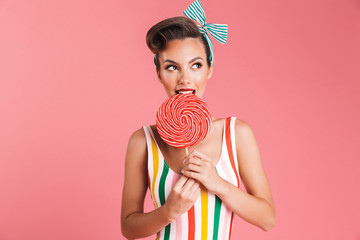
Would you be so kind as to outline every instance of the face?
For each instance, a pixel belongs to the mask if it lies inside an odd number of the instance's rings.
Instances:
[[[209,68],[206,62],[206,53],[201,40],[194,38],[184,38],[186,39],[179,40],[179,39],[168,42],[166,48],[158,54],[160,66],[160,70],[158,72],[158,77],[161,83],[162,83],[167,94],[170,97],[176,94],[191,92],[202,98],[205,90],[207,81],[212,76],[212,67]]]

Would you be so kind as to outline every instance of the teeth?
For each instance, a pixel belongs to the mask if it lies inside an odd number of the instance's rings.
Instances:
[[[194,91],[179,91],[179,93],[184,94],[192,93]]]

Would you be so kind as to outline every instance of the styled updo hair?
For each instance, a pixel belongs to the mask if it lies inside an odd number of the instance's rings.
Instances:
[[[208,66],[211,67],[210,53],[210,49],[208,45],[207,41],[204,36],[200,31],[198,27],[194,21],[186,17],[172,17],[159,22],[149,29],[146,36],[146,42],[148,47],[155,55],[154,61],[158,72],[160,69],[160,65],[158,57],[158,53],[165,49],[167,42],[177,39],[194,38],[198,38],[202,43],[205,49],[206,55],[206,61]]]

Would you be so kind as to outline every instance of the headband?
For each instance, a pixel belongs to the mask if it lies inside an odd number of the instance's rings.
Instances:
[[[201,25],[198,25],[200,31],[204,36],[207,41],[208,44],[210,49],[210,59],[213,66],[214,62],[213,45],[211,40],[208,34],[209,34],[221,43],[224,44],[226,43],[228,30],[227,24],[216,24],[210,23],[206,24],[206,18],[205,13],[199,0],[196,0],[183,12],[185,16],[199,23]]]
[[[212,64],[213,65],[214,65],[214,61],[213,46],[212,42],[208,34],[209,34],[221,43],[225,44],[227,40],[228,28],[227,24],[216,24],[210,23],[206,24],[206,18],[205,13],[199,0],[195,0],[188,8],[183,11],[184,15],[200,24],[201,25],[197,25],[200,31],[204,36],[208,44],[210,51],[210,60]],[[154,56],[154,62],[156,66],[156,53]]]

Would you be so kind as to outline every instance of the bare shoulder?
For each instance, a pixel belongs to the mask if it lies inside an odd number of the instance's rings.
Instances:
[[[128,144],[125,161],[125,173],[123,189],[122,196],[122,203],[121,218],[123,222],[126,217],[135,212],[141,212],[143,207],[143,203],[146,192],[147,186],[147,169],[146,165],[147,161],[147,156],[146,137],[143,128],[140,128],[133,133],[130,138]]]
[[[147,153],[146,138],[145,133],[143,128],[139,128],[139,129],[132,133],[132,134],[129,139],[128,144],[126,156],[126,164],[130,164],[127,162],[131,161],[133,163],[145,160],[146,158]]]
[[[251,130],[250,124],[244,120],[242,119],[236,118],[235,125],[236,130],[247,131]]]
[[[139,128],[139,129],[132,133],[132,135],[130,137],[128,144],[128,146],[132,146],[134,145],[140,147],[138,146],[142,146],[146,147],[146,138],[145,133],[143,129],[144,128]]]
[[[235,126],[235,130],[247,131],[251,131],[251,127],[250,127],[249,123],[248,123],[244,120],[237,118],[236,117]],[[222,118],[212,117],[212,123],[215,124],[223,124],[224,122],[228,118]]]
[[[239,164],[243,165],[246,164],[255,164],[259,167],[262,165],[261,160],[260,153],[256,139],[252,129],[249,123],[243,120],[237,118],[235,122],[235,137],[236,147],[238,155],[238,160]]]
[[[236,117],[235,126],[235,133],[236,141],[247,141],[254,138],[253,130],[252,129],[249,123],[241,119],[237,118]]]

